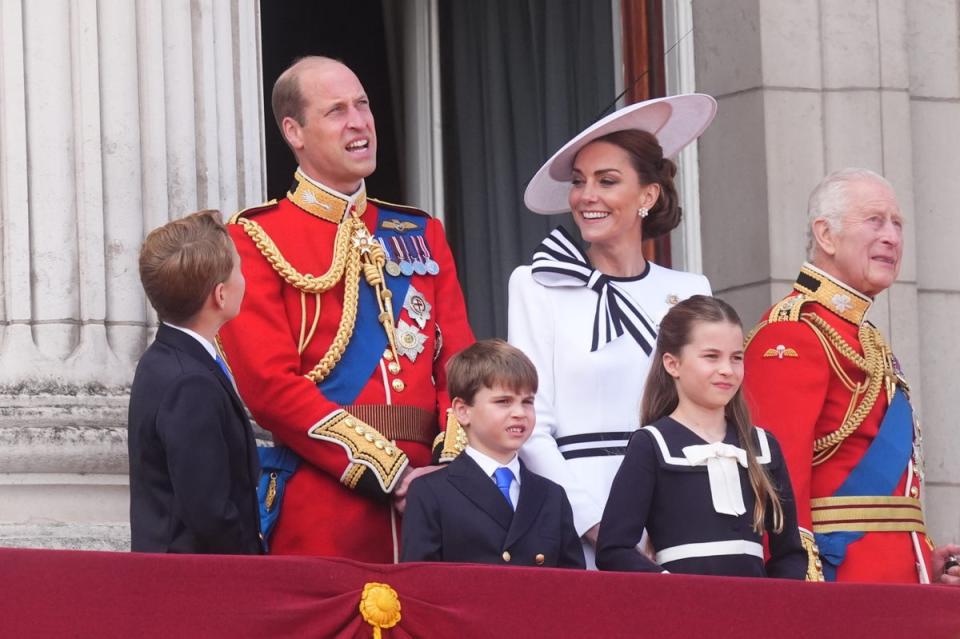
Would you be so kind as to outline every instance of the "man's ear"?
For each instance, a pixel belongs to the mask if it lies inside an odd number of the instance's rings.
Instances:
[[[283,135],[289,146],[296,150],[300,150],[304,147],[302,131],[302,126],[293,117],[287,116],[281,122],[281,127]]]
[[[671,353],[664,353],[662,357],[662,363],[666,371],[671,377],[676,378],[679,376],[679,358]]]
[[[829,256],[833,256],[836,252],[836,238],[837,234],[832,227],[829,221],[826,218],[820,217],[814,220],[812,224],[812,232],[815,244],[821,252]]]
[[[466,403],[462,398],[456,397],[452,400],[451,406],[454,415],[461,426],[468,426],[470,421],[470,412],[471,406]]]

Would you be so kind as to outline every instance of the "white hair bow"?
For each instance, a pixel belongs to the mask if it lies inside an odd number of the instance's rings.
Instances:
[[[745,468],[748,466],[746,451],[736,446],[719,442],[710,444],[686,446],[681,451],[692,466],[706,465],[707,467],[713,505],[716,512],[721,514],[740,515],[746,512],[741,490],[740,475],[737,465],[738,463]]]

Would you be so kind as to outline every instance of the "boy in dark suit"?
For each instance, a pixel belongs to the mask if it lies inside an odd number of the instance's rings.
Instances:
[[[436,561],[558,567],[585,568],[580,540],[573,525],[572,510],[562,487],[524,468],[516,453],[531,434],[535,423],[534,398],[539,378],[531,361],[520,351],[500,339],[477,342],[450,360],[447,369],[447,384],[454,414],[467,433],[469,445],[449,466],[415,480],[410,484],[403,523],[401,561]]]
[[[254,435],[226,365],[218,355],[214,345],[219,328],[239,312],[245,286],[237,253],[216,211],[200,211],[152,231],[145,240],[139,259],[140,278],[147,296],[161,321],[155,340],[141,358],[133,380],[129,409],[128,436],[131,508],[131,545],[133,551],[179,553],[256,554],[261,552],[256,487],[259,471]]]

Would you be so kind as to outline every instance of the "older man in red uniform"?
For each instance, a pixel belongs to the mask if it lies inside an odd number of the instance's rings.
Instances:
[[[802,268],[791,293],[771,309],[747,342],[745,386],[755,423],[770,429],[781,443],[792,479],[802,536],[810,556],[809,580],[923,583],[960,581],[960,569],[944,565],[960,546],[935,549],[926,533],[921,502],[923,471],[920,431],[909,404],[909,388],[898,363],[877,328],[864,319],[874,297],[894,283],[901,263],[903,218],[892,187],[883,177],[864,169],[845,169],[827,176],[812,193],[808,208],[808,261]]]
[[[274,117],[299,163],[288,197],[237,214],[228,226],[241,257],[248,290],[240,315],[220,332],[221,343],[241,394],[259,424],[272,432],[277,447],[264,458],[261,516],[277,522],[269,540],[272,552],[346,557],[369,562],[397,561],[399,523],[396,518],[411,479],[431,469],[432,460],[451,460],[461,446],[462,432],[446,426],[445,364],[450,357],[473,341],[455,268],[441,224],[421,211],[367,199],[363,180],[376,168],[376,132],[368,98],[357,76],[340,61],[311,56],[295,63],[278,78],[272,94]]]

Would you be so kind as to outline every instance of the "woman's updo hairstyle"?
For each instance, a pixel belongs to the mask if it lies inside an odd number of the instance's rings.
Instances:
[[[682,213],[673,178],[677,171],[676,165],[672,160],[663,157],[662,147],[652,133],[643,130],[629,129],[614,132],[598,138],[593,142],[608,142],[626,151],[642,185],[656,183],[660,185],[660,194],[658,199],[642,222],[643,239],[652,239],[670,232],[679,225]]]

